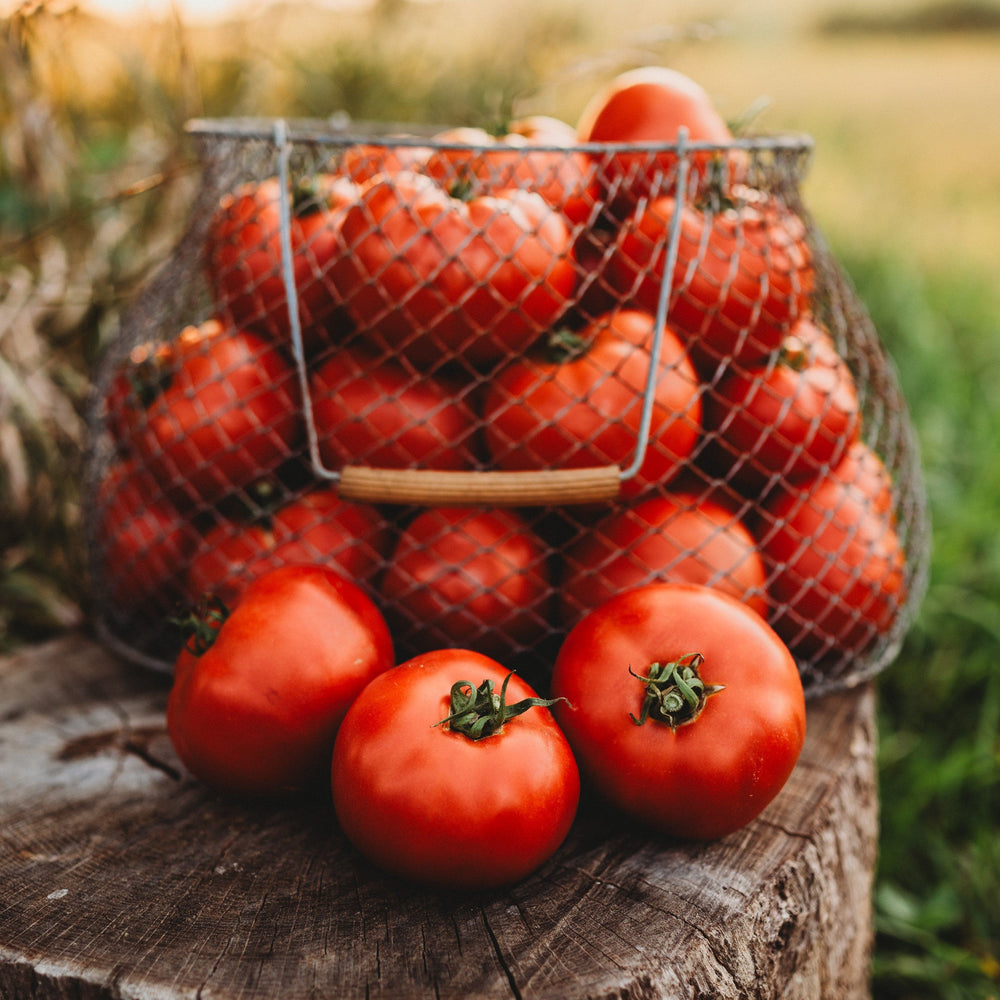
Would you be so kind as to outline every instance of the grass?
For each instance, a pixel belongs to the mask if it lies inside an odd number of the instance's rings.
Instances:
[[[899,368],[922,448],[935,533],[931,581],[921,612],[897,662],[879,678],[882,825],[876,903],[878,934],[872,981],[877,1000],[983,1000],[1000,995],[1000,839],[994,826],[1000,771],[1000,546],[994,526],[1000,475],[995,442],[1000,439],[1000,289],[994,279],[1000,265],[1000,135],[994,123],[1000,43],[994,30],[907,31],[902,0],[866,5],[864,18],[837,2],[744,4],[728,21],[704,22],[701,2],[642,3],[623,23],[622,7],[590,1],[420,3],[383,0],[371,10],[305,15],[291,6],[219,27],[195,28],[176,19],[109,37],[104,27],[68,5],[30,5],[0,23],[0,649],[41,638],[82,621],[86,602],[77,490],[89,371],[115,330],[120,310],[168,251],[197,178],[179,126],[194,115],[323,115],[345,108],[358,118],[481,124],[508,112],[549,112],[573,120],[597,81],[632,63],[666,61],[700,79],[731,118],[761,96],[771,99],[760,125],[813,133],[817,148],[805,193],[811,209],[859,289]]]

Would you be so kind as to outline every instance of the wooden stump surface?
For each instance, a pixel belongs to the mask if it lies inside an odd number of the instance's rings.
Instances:
[[[872,883],[876,846],[877,808],[874,761],[874,698],[870,687],[810,702],[806,748],[789,784],[758,820],[742,831],[711,844],[682,844],[631,828],[588,799],[563,849],[538,872],[513,888],[465,899],[434,893],[390,879],[361,861],[338,831],[330,805],[249,806],[216,797],[183,772],[164,730],[168,678],[119,661],[86,635],[72,634],[0,660],[0,998],[123,998],[127,1000],[297,1000],[301,998],[678,998],[861,998],[868,997]]]

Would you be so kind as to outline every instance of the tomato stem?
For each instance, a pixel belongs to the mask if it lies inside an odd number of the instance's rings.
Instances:
[[[562,364],[572,361],[586,353],[589,349],[591,342],[577,333],[567,328],[560,328],[552,331],[548,336],[545,343],[545,351],[547,360],[556,364]]]
[[[530,697],[513,704],[506,704],[507,687],[513,672],[505,677],[499,694],[495,693],[493,680],[485,679],[477,688],[469,681],[459,681],[452,685],[450,695],[450,715],[434,725],[439,726],[447,724],[449,728],[475,741],[501,732],[504,723],[534,707],[549,707],[566,698],[546,699],[538,697]]]
[[[231,613],[230,609],[221,599],[214,595],[205,595],[195,608],[189,610],[186,614],[170,619],[171,624],[177,625],[184,637],[184,647],[195,656],[202,656],[213,644],[219,631]]]
[[[645,684],[645,694],[639,718],[630,713],[630,717],[635,725],[642,725],[650,718],[667,724],[674,732],[679,726],[693,723],[702,712],[709,697],[724,689],[722,685],[706,685],[699,675],[699,669],[705,660],[701,653],[692,653],[665,664],[654,662],[648,669],[648,675],[637,674],[629,666],[629,673]]]

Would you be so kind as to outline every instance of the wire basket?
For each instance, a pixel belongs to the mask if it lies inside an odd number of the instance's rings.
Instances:
[[[802,205],[799,187],[813,149],[807,137],[775,136],[709,144],[584,145],[543,125],[499,141],[472,130],[420,130],[305,121],[213,120],[190,123],[204,171],[188,229],[163,268],[133,304],[97,374],[85,519],[100,635],[133,662],[169,671],[181,641],[169,618],[210,592],[231,604],[248,581],[277,565],[301,561],[328,562],[364,585],[387,615],[400,658],[443,645],[477,648],[525,672],[541,687],[564,634],[586,611],[619,590],[665,578],[718,586],[757,608],[791,646],[809,696],[869,680],[895,658],[925,589],[930,537],[918,450],[895,371],[862,304]]]

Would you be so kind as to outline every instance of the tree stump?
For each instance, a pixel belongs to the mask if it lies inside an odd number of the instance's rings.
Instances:
[[[246,805],[215,796],[184,773],[167,739],[163,717],[169,679],[122,662],[85,635],[73,634],[0,660],[0,998],[260,999],[322,997],[463,998],[863,998],[869,996],[872,882],[876,848],[877,806],[874,760],[874,696],[869,686],[810,702],[805,751],[788,785],[758,820],[736,834],[706,845],[674,842],[629,827],[592,801],[585,802],[566,844],[541,870],[511,889],[465,897],[435,893],[390,879],[360,860],[339,832],[329,803],[289,806]]]

